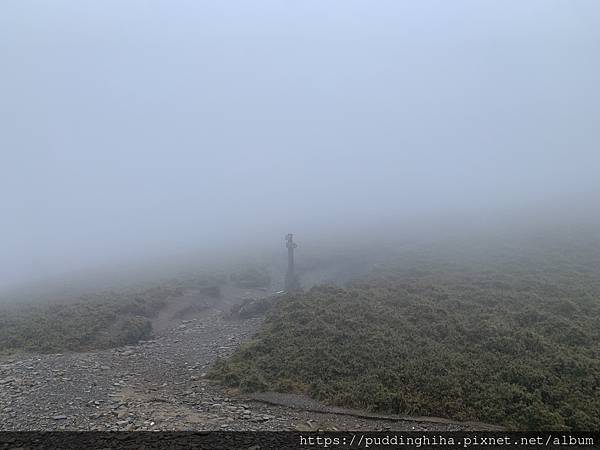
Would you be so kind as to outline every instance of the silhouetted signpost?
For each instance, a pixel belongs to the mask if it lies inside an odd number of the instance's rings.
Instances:
[[[295,273],[294,262],[294,249],[298,246],[293,240],[293,234],[290,233],[285,236],[286,242],[286,246],[288,250],[288,267],[287,272],[285,278],[285,291],[292,291],[300,289],[299,279]]]

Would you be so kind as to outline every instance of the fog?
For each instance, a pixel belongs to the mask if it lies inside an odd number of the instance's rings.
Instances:
[[[304,238],[368,232],[401,223],[443,230],[445,225],[498,224],[517,216],[533,224],[595,215],[600,199],[600,3],[593,1],[301,1],[51,1],[4,0],[0,5],[0,249],[0,287],[114,264],[228,249],[260,242],[282,245],[282,235],[291,231]]]

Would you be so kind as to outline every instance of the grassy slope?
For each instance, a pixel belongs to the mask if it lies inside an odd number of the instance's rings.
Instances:
[[[116,293],[104,294],[65,303],[37,304],[5,306],[0,317],[0,352],[8,354],[23,351],[49,352],[90,350],[134,343],[149,336],[152,329],[150,318],[156,315],[170,297],[180,295],[181,289],[177,287],[158,287],[132,293]]]
[[[586,247],[585,265],[580,257],[557,252],[527,252],[511,263],[503,259],[478,270],[461,268],[460,273],[428,269],[422,263],[419,270],[399,270],[349,288],[317,287],[305,293],[282,298],[275,303],[258,335],[230,358],[216,365],[212,372],[214,378],[247,391],[263,390],[300,391],[333,404],[390,412],[477,420],[501,424],[518,429],[600,429],[600,281],[595,250]]]
[[[73,299],[59,300],[47,303],[36,302],[4,304],[0,306],[0,354],[11,354],[19,352],[44,352],[83,351],[108,348],[128,344],[132,344],[149,337],[152,331],[151,318],[155,317],[171,298],[180,296],[187,288],[212,288],[226,283],[228,278],[235,284],[245,287],[264,287],[269,285],[270,281],[269,275],[264,269],[250,265],[244,265],[232,271],[230,277],[220,272],[210,272],[199,274],[184,281],[170,281],[151,288],[105,292]]]

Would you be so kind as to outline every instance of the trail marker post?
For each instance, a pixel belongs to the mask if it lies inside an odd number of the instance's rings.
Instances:
[[[293,234],[290,233],[285,236],[286,246],[288,250],[288,266],[285,278],[285,290],[289,292],[289,291],[300,290],[300,284],[297,275],[295,274],[294,261],[294,249],[298,246],[293,240]]]

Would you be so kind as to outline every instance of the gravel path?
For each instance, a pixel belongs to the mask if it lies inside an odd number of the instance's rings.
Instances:
[[[193,319],[179,321],[155,339],[137,345],[102,351],[47,355],[27,355],[0,362],[0,431],[37,430],[300,430],[455,430],[471,428],[466,425],[396,420],[373,420],[366,418],[297,409],[298,405],[280,406],[250,399],[211,383],[205,377],[208,368],[219,357],[226,357],[254,334],[260,325],[262,319],[228,320],[224,316],[234,298],[209,308]]]

